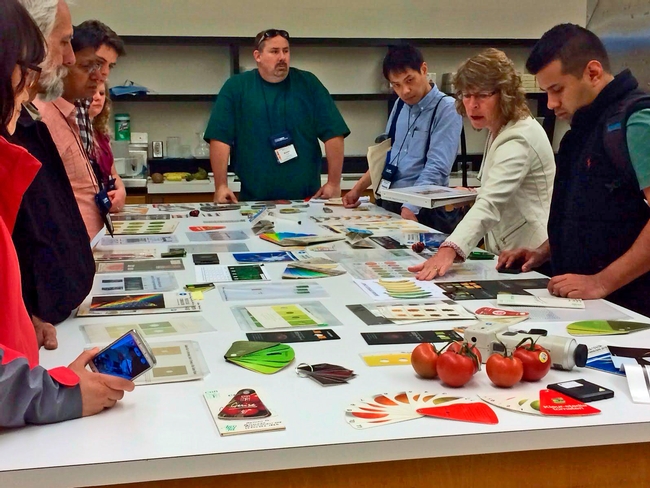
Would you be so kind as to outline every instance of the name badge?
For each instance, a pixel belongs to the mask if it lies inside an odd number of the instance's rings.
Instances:
[[[377,194],[381,194],[381,190],[387,190],[389,189],[391,185],[391,181],[389,181],[385,179],[384,180],[383,177],[377,190]]]
[[[268,139],[274,151],[278,164],[282,164],[295,158],[298,156],[290,133],[287,131],[283,132],[272,136]]]

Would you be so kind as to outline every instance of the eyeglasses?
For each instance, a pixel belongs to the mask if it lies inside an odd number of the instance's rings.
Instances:
[[[457,93],[458,100],[471,99],[473,96],[478,102],[483,102],[495,95],[498,92],[494,91],[484,91],[486,92],[471,93],[461,92]]]
[[[91,74],[95,72],[100,70],[102,67],[103,63],[99,61],[95,61],[93,62],[83,63],[79,65],[76,65],[78,68],[86,72]]]
[[[273,38],[277,36],[280,36],[287,40],[291,40],[289,34],[286,30],[276,29],[269,29],[262,32],[255,37],[259,38],[256,43],[256,49],[258,49],[262,43],[268,39]]]
[[[17,65],[21,66],[22,74],[23,72],[24,85],[29,91],[35,88],[40,78],[41,72],[42,71],[40,67],[29,63],[18,61]]]

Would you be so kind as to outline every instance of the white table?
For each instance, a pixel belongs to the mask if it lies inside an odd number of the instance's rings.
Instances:
[[[359,356],[360,352],[412,350],[413,345],[367,346],[359,332],[396,330],[397,326],[366,326],[344,305],[372,302],[346,275],[319,280],[331,297],[320,299],[344,325],[334,328],[342,340],[293,344],[297,363],[331,362],[349,367],[360,375],[347,385],[325,388],[307,379],[298,378],[292,366],[274,375],[261,375],[225,362],[222,356],[234,340],[246,340],[229,309],[242,302],[223,302],[216,291],[206,292],[202,314],[218,331],[178,338],[199,341],[211,373],[202,381],[138,387],[113,409],[92,417],[46,426],[34,426],[0,433],[0,487],[42,487],[85,486],[245,473],[268,486],[280,486],[272,471],[291,470],[290,479],[301,480],[298,486],[370,486],[381,473],[383,486],[421,486],[425,479],[459,480],[461,465],[454,466],[453,456],[473,456],[464,471],[492,486],[490,480],[504,479],[502,486],[509,486],[507,479],[526,476],[526,465],[518,472],[503,472],[520,460],[535,459],[534,470],[551,469],[546,478],[575,470],[569,454],[551,449],[612,445],[611,450],[587,451],[579,462],[595,464],[579,476],[629,480],[631,475],[650,476],[646,471],[634,474],[634,466],[644,465],[648,452],[635,449],[627,455],[625,443],[650,443],[650,405],[632,404],[625,378],[586,369],[565,372],[553,370],[539,383],[518,385],[520,391],[535,391],[552,382],[581,377],[615,390],[616,398],[595,404],[603,414],[581,418],[540,418],[494,408],[500,423],[494,426],[425,418],[361,431],[354,430],[343,420],[346,405],[372,393],[410,389],[449,390],[436,381],[419,379],[409,366],[368,368]],[[287,430],[221,438],[202,397],[204,390],[227,387],[260,389],[264,402],[284,419]],[[58,326],[59,349],[41,352],[41,362],[46,368],[71,362],[85,346],[79,325],[85,323],[127,323],[156,321],[174,314],[133,317],[72,318]],[[465,395],[494,391],[485,373],[480,371],[470,383],[458,391]],[[621,345],[650,345],[650,332],[642,332],[610,340]],[[277,230],[325,232],[307,218],[302,224],[280,221]],[[179,284],[196,281],[190,256],[184,259],[186,270],[177,274]],[[279,250],[275,246],[252,235],[246,242],[251,250]],[[212,218],[183,218],[176,233],[183,244],[187,227]],[[564,334],[565,323],[540,324],[529,321],[522,326],[547,328],[551,334]],[[405,331],[450,328],[448,323],[401,326]],[[274,281],[280,279],[284,263],[267,265]],[[323,216],[322,205],[312,204],[309,211]],[[231,255],[220,254],[222,264],[235,263]],[[186,486],[208,486],[205,481],[187,481]],[[229,229],[248,229],[248,224],[228,224]],[[475,456],[493,453],[520,453],[511,455]],[[324,471],[309,469],[320,466],[333,466]],[[603,338],[579,341],[590,345]],[[472,310],[487,302],[471,302]],[[496,261],[487,261],[483,266],[493,266]],[[348,211],[336,207],[335,214]],[[619,464],[607,466],[607,459]],[[535,277],[533,272],[519,277]]]

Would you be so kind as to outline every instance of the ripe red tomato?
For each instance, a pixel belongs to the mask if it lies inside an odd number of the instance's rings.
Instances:
[[[447,350],[439,356],[437,366],[438,374],[442,382],[452,387],[460,387],[467,383],[472,377],[477,369],[476,360],[462,350],[458,352],[451,350]]]
[[[480,352],[476,346],[467,342],[459,341],[455,341],[450,344],[446,349],[456,352],[460,352],[464,345],[466,345],[468,350],[470,350],[477,358],[475,373],[479,370],[479,366],[482,362],[482,357]]]
[[[505,356],[499,353],[493,353],[488,359],[486,363],[486,372],[491,381],[497,386],[507,388],[512,386],[521,380],[524,372],[524,367],[522,361],[517,357],[511,355]]]
[[[411,364],[416,373],[423,378],[431,379],[437,377],[437,370],[438,352],[432,344],[428,343],[421,343],[415,347],[411,354]]]
[[[536,344],[530,338],[530,345],[521,345],[516,348],[513,355],[521,360],[523,364],[523,380],[528,381],[537,381],[543,378],[551,368],[552,364],[550,353],[540,345]]]

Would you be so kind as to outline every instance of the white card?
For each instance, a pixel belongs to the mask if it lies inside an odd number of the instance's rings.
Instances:
[[[514,306],[530,306],[535,307],[558,308],[584,309],[585,305],[583,299],[574,299],[558,297],[543,297],[528,295],[519,295],[503,293],[499,293],[497,296],[497,305]]]

